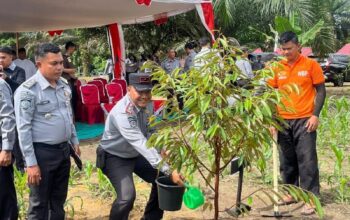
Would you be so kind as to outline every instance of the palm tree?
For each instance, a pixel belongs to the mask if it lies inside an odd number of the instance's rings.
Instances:
[[[338,39],[344,43],[346,43],[344,41],[348,40],[350,27],[350,1],[348,0],[327,0],[326,2],[329,4],[330,14],[332,21],[334,24],[335,32],[337,36],[337,40]]]

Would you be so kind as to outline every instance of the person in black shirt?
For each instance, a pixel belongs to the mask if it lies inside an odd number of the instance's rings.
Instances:
[[[77,99],[77,91],[75,87],[75,83],[77,79],[76,73],[76,69],[72,62],[71,57],[74,52],[75,52],[77,45],[70,41],[65,44],[65,48],[66,52],[67,53],[63,54],[63,65],[64,69],[63,70],[62,77],[66,79],[68,82],[72,92],[71,105],[72,103],[73,112],[76,113],[77,105],[76,107]]]
[[[17,88],[25,81],[25,70],[15,65],[12,61],[12,49],[8,47],[0,47],[0,70],[3,70],[4,74],[1,75],[1,79],[2,77],[10,86],[13,93],[14,93]]]

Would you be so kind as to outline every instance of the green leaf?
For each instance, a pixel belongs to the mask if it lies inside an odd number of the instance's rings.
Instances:
[[[292,27],[295,33],[298,35],[302,33],[301,27],[299,26],[300,22],[299,24],[300,21],[298,13],[297,13],[294,11],[292,11],[289,17],[289,20]]]
[[[253,199],[252,196],[251,196],[247,198],[247,203],[250,207],[253,203]]]
[[[320,32],[324,25],[324,20],[320,20],[312,27],[306,32],[299,35],[299,40],[301,45],[305,45],[309,43],[311,41],[315,39],[317,34]]]
[[[275,30],[280,34],[287,31],[294,31],[294,30],[291,24],[288,19],[289,18],[278,16],[276,16],[275,19]]]
[[[201,100],[200,105],[201,112],[203,113],[208,109],[211,99],[211,97],[209,96],[205,96],[207,97],[203,97],[205,98]]]

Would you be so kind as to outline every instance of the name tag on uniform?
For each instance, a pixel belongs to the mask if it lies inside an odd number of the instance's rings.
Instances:
[[[50,102],[50,100],[45,100],[40,102],[37,104],[42,105],[49,104]]]

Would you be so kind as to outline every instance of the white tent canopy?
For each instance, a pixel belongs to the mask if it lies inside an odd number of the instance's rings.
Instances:
[[[122,25],[140,23],[157,20],[161,18],[172,16],[196,9],[204,26],[213,37],[214,17],[212,10],[211,0],[59,0],[55,1],[51,0],[1,0],[0,13],[0,32],[23,32],[52,31],[76,28],[87,28],[108,25],[109,31],[109,36],[112,52],[114,71],[114,75],[117,79],[121,77],[124,69],[125,51],[125,43],[122,29]],[[150,5],[143,4],[144,2],[151,3]]]
[[[153,0],[150,6],[137,4],[135,0],[60,0],[56,1],[48,0],[2,0],[0,10],[0,32],[26,32],[41,31],[60,30],[76,28],[96,27],[113,23],[126,24],[140,23],[154,20],[154,15],[165,13],[170,17],[196,8],[196,4],[212,2],[209,0]]]

